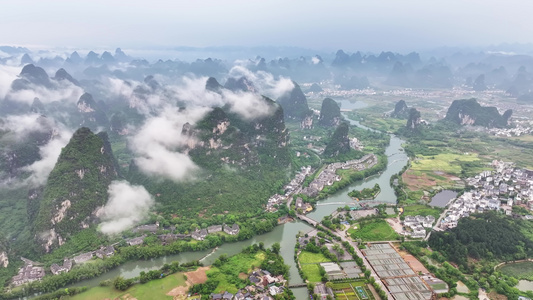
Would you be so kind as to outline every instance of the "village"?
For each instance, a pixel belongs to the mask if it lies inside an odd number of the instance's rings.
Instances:
[[[343,162],[339,162],[328,164],[324,168],[309,185],[308,187],[302,187],[303,183],[306,177],[312,174],[314,170],[309,166],[300,168],[302,169],[296,174],[294,179],[284,187],[285,193],[284,195],[276,194],[269,198],[266,207],[266,211],[271,212],[277,211],[276,206],[284,204],[288,201],[292,201],[292,197],[300,193],[310,197],[315,197],[326,186],[331,186],[336,182],[341,180],[341,176],[336,174],[337,170],[342,169],[353,169],[359,171],[371,168],[377,164],[378,160],[377,156],[373,154],[368,154],[360,159]],[[308,206],[301,201],[297,201],[296,205],[300,204],[296,209],[300,208],[304,213],[311,211]]]
[[[226,300],[246,300],[250,299],[269,300],[273,299],[273,297],[284,292],[287,281],[282,275],[274,276],[267,270],[259,269],[252,272],[248,277],[248,279],[252,284],[240,289],[235,295],[226,291],[223,293],[212,293],[208,298],[217,300],[221,299]]]
[[[490,210],[501,211],[507,215],[511,215],[513,205],[521,206],[531,210],[533,207],[533,171],[524,169],[515,168],[513,163],[495,160],[491,163],[495,171],[484,171],[474,177],[466,179],[467,183],[473,190],[466,192],[451,202],[442,217],[441,222],[437,224],[437,230],[443,230],[456,227],[459,219],[474,213],[482,213]]]
[[[157,235],[158,239],[164,244],[168,244],[179,239],[184,239],[191,238],[195,240],[202,241],[210,234],[215,234],[219,232],[223,232],[229,235],[236,235],[240,232],[240,228],[238,224],[234,224],[230,226],[225,224],[210,226],[204,229],[197,229],[190,234],[172,233],[176,227],[160,228],[158,221],[154,224],[141,225],[132,229],[132,233],[143,233],[141,236],[125,239],[126,244],[130,246],[142,245],[148,234],[156,235],[162,229],[167,229],[172,232]],[[82,264],[91,260],[95,257],[101,259],[113,256],[115,252],[115,246],[120,243],[119,242],[106,246],[102,246],[97,250],[79,254],[73,257],[64,257],[62,266],[55,263],[50,266],[50,274],[55,275],[69,272],[73,266]],[[35,281],[41,280],[46,274],[43,264],[21,257],[21,259],[24,263],[24,267],[20,268],[18,274],[12,278],[11,283],[14,286],[18,286]]]
[[[488,129],[488,132],[493,135],[503,137],[510,137],[517,136],[517,137],[529,134],[533,132],[533,121],[525,121],[523,120],[517,121],[516,120],[512,123],[514,123],[514,127],[510,128],[492,128]]]

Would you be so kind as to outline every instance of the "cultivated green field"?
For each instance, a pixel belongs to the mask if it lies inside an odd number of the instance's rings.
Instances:
[[[133,286],[125,291],[118,291],[113,286],[101,287],[93,287],[82,293],[69,298],[67,299],[76,300],[87,300],[110,299],[119,298],[128,295],[134,298],[139,299],[155,300],[160,299],[172,299],[172,296],[167,296],[166,294],[178,286],[185,286],[185,279],[183,273],[175,273],[164,278],[150,281],[144,284],[137,284]]]
[[[426,216],[431,215],[435,217],[435,219],[438,219],[441,213],[441,209],[434,208],[424,205],[411,205],[403,207],[404,210],[403,215],[406,216],[417,216],[415,215]]]
[[[520,262],[516,263],[512,263],[504,265],[498,269],[501,272],[506,275],[514,277],[518,279],[533,279],[533,262]]]
[[[479,161],[478,155],[474,153],[457,154],[449,153],[442,153],[437,155],[431,156],[426,156],[420,155],[412,162],[411,169],[416,172],[433,172],[438,171],[458,176],[461,175],[461,171],[462,169],[459,163],[462,162],[468,162]]]
[[[299,256],[299,260],[301,264],[309,264],[325,262],[330,262],[331,260],[327,258],[321,253],[314,253],[306,251],[302,251]]]
[[[356,225],[357,229],[352,228],[347,231],[353,239],[361,239],[364,241],[380,241],[395,240],[399,239],[399,235],[395,232],[385,220],[379,219],[376,219],[364,222],[363,222]]]
[[[319,265],[317,264],[304,264],[306,265],[301,265],[302,272],[304,273],[309,281],[310,282],[320,282],[322,279],[320,272]]]
[[[366,300],[372,300],[374,299],[373,295],[368,288],[364,281],[351,281],[349,282],[341,282],[343,283],[333,282],[327,284],[331,284],[331,287],[335,294],[335,299],[346,300],[363,300],[359,293],[356,289],[356,287],[363,287],[364,293],[368,298],[363,299]]]

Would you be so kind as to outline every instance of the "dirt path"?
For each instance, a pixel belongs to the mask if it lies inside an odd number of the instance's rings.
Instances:
[[[402,235],[403,231],[403,227],[399,219],[400,218],[389,218],[385,220],[387,221],[387,223],[392,227],[395,232],[401,235]]]
[[[185,272],[184,275],[187,276],[187,281],[185,282],[185,286],[179,286],[173,289],[165,295],[172,296],[177,300],[186,299],[189,288],[195,284],[206,283],[207,279],[206,271],[209,270],[209,267],[201,267],[196,270],[189,272]]]

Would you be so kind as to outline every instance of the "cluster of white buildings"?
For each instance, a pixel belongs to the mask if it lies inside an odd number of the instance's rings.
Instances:
[[[309,92],[305,94],[307,97],[316,98],[332,97],[341,98],[351,98],[356,96],[369,95],[375,95],[377,94],[375,90],[371,88],[363,89],[344,90],[340,90],[340,85],[335,87],[335,89],[325,88],[320,92]]]
[[[39,263],[34,262],[25,258],[21,257],[25,264],[21,269],[20,267],[18,274],[12,278],[12,285],[17,286],[35,281],[40,281],[45,275],[45,271],[43,267],[39,266]]]
[[[402,232],[402,234],[407,235],[413,238],[424,238],[426,235],[426,228],[431,228],[435,221],[435,217],[431,215],[427,216],[422,216],[419,215],[415,216],[406,216],[403,222],[405,227],[409,228],[411,230]]]
[[[277,205],[281,205],[286,203],[287,199],[301,192],[302,190],[302,185],[305,179],[308,175],[312,174],[313,170],[310,165],[305,167],[302,167],[300,171],[295,176],[288,184],[284,186],[285,194],[283,195],[276,194],[269,198],[266,207],[267,212],[274,212],[278,210],[274,207]]]
[[[533,121],[517,121],[519,122],[515,122],[515,127],[513,128],[492,128],[488,130],[492,135],[505,137],[520,136],[532,133],[533,131]]]
[[[356,150],[363,150],[363,145],[358,139],[354,137],[349,140],[350,146],[352,148]]]
[[[502,211],[508,215],[512,215],[512,205],[519,205],[525,206],[529,209],[533,209],[533,170],[520,169],[514,168],[513,164],[495,160],[492,164],[494,171],[485,171],[472,178],[467,179],[468,185],[474,188],[471,192],[466,192],[450,204],[446,215],[438,226],[443,229],[456,227],[459,219],[463,217],[467,217],[473,213],[481,213],[490,210],[495,210]]]

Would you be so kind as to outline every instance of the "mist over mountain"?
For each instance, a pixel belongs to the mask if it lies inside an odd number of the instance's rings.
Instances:
[[[440,56],[427,56],[422,53],[370,52],[341,50],[329,53],[321,51],[280,51],[278,57],[267,56],[262,52],[235,60],[204,56],[190,60],[170,59],[145,59],[122,49],[35,52],[24,48],[8,48],[0,61],[0,192],[9,193],[9,199],[21,204],[16,217],[24,221],[5,230],[8,237],[24,236],[26,240],[36,241],[32,247],[18,240],[14,242],[17,249],[28,248],[28,253],[51,252],[87,230],[108,235],[119,235],[138,225],[158,218],[153,212],[171,212],[178,218],[212,218],[233,213],[253,215],[264,211],[269,197],[281,191],[295,170],[294,161],[306,151],[315,151],[322,160],[352,156],[353,149],[364,147],[343,119],[351,108],[345,100],[370,101],[368,95],[393,95],[395,104],[369,103],[391,115],[404,132],[423,133],[421,114],[447,120],[458,124],[505,128],[513,112],[498,113],[517,105],[527,105],[533,101],[533,60],[530,56],[483,52],[446,53]],[[428,107],[401,100],[412,92],[422,99],[429,92],[441,89],[478,99],[444,102],[439,96],[430,100],[442,110],[428,111]],[[327,132],[329,138],[314,145],[307,139],[296,152],[291,145],[293,133],[313,138],[313,130]],[[510,107],[490,107],[491,94],[504,95]],[[138,209],[119,210],[128,200],[122,195],[135,195],[134,202]]]

